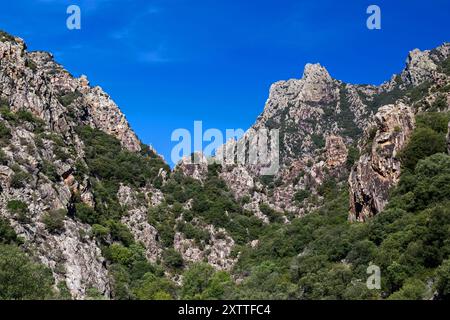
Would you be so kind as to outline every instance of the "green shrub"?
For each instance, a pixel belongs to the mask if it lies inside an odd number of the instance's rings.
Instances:
[[[7,207],[8,210],[17,217],[18,220],[23,223],[26,223],[30,221],[30,219],[28,216],[29,212],[27,204],[19,200],[12,200],[8,202]]]
[[[195,240],[197,244],[208,243],[209,243],[210,239],[210,235],[208,231],[198,227],[193,226],[191,223],[180,223],[179,226],[178,231],[183,233],[186,237],[188,239],[193,239]]]
[[[0,244],[9,244],[16,243],[18,239],[16,234],[13,228],[12,228],[7,220],[1,217],[0,218]]]
[[[448,300],[450,297],[450,259],[447,259],[447,260],[443,262],[441,266],[437,269],[436,274],[436,288],[438,295],[439,298],[444,300]]]
[[[76,99],[82,96],[80,92],[76,90],[77,91],[67,93],[59,97],[58,96],[58,101],[65,107],[67,107],[73,103]]]
[[[77,217],[81,222],[93,225],[94,224],[98,224],[100,221],[100,214],[93,208],[83,203],[79,203],[75,204],[75,217]]]
[[[68,160],[70,157],[70,155],[64,150],[65,149],[59,146],[55,145],[53,147],[53,152],[56,158],[56,159],[60,160],[64,162]]]
[[[355,163],[359,160],[360,156],[358,148],[357,148],[353,146],[349,146],[348,151],[348,153],[346,163],[346,167],[349,169],[351,169]]]
[[[36,119],[32,113],[23,109],[21,109],[16,112],[16,119],[21,121],[33,123],[37,120]]]
[[[113,241],[118,241],[122,242],[126,247],[130,246],[135,243],[134,242],[134,237],[132,233],[130,231],[127,226],[117,221],[112,220],[108,220],[105,224],[108,228],[110,230],[110,234]]]
[[[430,111],[441,111],[446,110],[448,106],[446,96],[443,96],[441,95],[436,98],[436,100],[432,103]]]
[[[450,113],[446,112],[425,112],[416,116],[416,126],[419,128],[428,128],[433,130],[438,133],[446,134],[448,130],[448,124],[450,121]]]
[[[61,179],[61,178],[57,172],[56,167],[50,162],[46,160],[45,159],[42,163],[42,168],[41,170],[44,175],[48,177],[49,180],[55,183],[59,182]]]
[[[163,255],[162,255],[164,263],[168,268],[173,269],[181,269],[183,266],[183,259],[180,253],[175,250],[171,248],[164,250]]]
[[[0,147],[0,165],[7,165],[8,163],[8,158],[4,151]]]
[[[95,300],[97,301],[102,300],[106,300],[105,296],[96,288],[90,288],[86,290],[87,300]]]
[[[8,143],[12,136],[11,134],[11,130],[6,126],[4,122],[0,122],[0,143],[1,141],[3,145],[4,144]]]
[[[146,273],[143,277],[143,279],[139,282],[138,286],[134,291],[137,299],[142,300],[171,300],[176,298],[176,288],[174,284],[170,280],[158,277],[151,273]]]
[[[85,143],[87,163],[92,175],[102,180],[118,183],[120,182],[139,187],[145,186],[147,183],[156,181],[160,168],[170,171],[162,159],[147,147],[140,153],[131,152],[127,150],[123,150],[119,140],[101,131],[86,126],[77,128],[78,133]]]
[[[335,196],[337,191],[337,184],[336,180],[332,177],[327,177],[323,182],[317,189],[318,193],[325,198],[328,199]]]
[[[407,279],[400,290],[396,292],[389,296],[388,300],[421,300],[425,299],[426,292],[427,290],[426,286],[424,282],[418,279]]]
[[[34,262],[17,247],[9,245],[0,245],[0,300],[23,300],[46,299],[51,299],[54,295],[52,287],[54,281],[50,270],[41,265]]]
[[[105,240],[110,233],[109,227],[108,229],[107,227],[97,224],[93,224],[92,227],[91,232],[92,230],[92,235],[102,240]]]
[[[183,274],[183,285],[181,291],[181,298],[189,300],[192,299],[202,299],[202,293],[209,287],[211,279],[214,274],[214,270],[212,266],[204,263],[198,263],[193,265]]]
[[[297,203],[301,203],[310,196],[310,191],[306,190],[298,190],[294,195],[294,199]]]
[[[414,86],[409,89],[408,90],[406,94],[410,97],[411,102],[416,102],[420,100],[428,94],[429,90],[429,89],[431,85],[429,81],[426,81],[421,84]]]
[[[325,147],[325,141],[323,137],[323,136],[318,135],[315,134],[311,135],[311,137],[312,141],[316,148],[320,149]]]
[[[18,167],[17,168],[13,168],[13,169],[15,172],[11,179],[11,180],[10,184],[12,188],[19,189],[25,187],[26,183],[31,179],[31,175],[29,173],[22,170]]]
[[[264,203],[263,203],[259,205],[259,207],[262,213],[267,216],[270,222],[275,223],[283,223],[283,215],[270,207],[270,206]]]
[[[131,264],[133,260],[134,255],[132,250],[120,244],[116,243],[115,243],[110,246],[109,247],[106,252],[106,256],[111,262],[116,263],[126,266]]]
[[[52,210],[43,215],[42,221],[46,226],[47,230],[51,233],[55,233],[62,232],[64,229],[64,221],[67,215],[67,210],[63,209],[60,209],[56,210]]]
[[[408,144],[405,149],[401,152],[399,156],[401,160],[404,167],[413,171],[418,161],[436,153],[446,152],[446,144],[445,135],[437,132],[429,128],[419,128],[414,131]]]

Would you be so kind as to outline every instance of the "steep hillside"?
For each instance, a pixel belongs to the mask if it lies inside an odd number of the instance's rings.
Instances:
[[[1,132],[0,201],[1,215],[13,228],[21,240],[23,249],[30,253],[51,270],[60,291],[67,291],[75,298],[84,298],[89,290],[97,290],[101,295],[111,296],[111,283],[103,247],[112,243],[116,240],[132,242],[134,237],[126,227],[140,213],[133,211],[128,218],[122,218],[127,209],[120,206],[118,194],[122,183],[130,184],[146,198],[152,189],[152,184],[161,180],[168,168],[152,149],[141,144],[117,106],[100,87],[91,88],[86,77],[74,78],[52,59],[50,54],[42,52],[27,52],[24,41],[2,34],[0,45],[0,126]],[[95,239],[98,232],[105,238],[105,244]],[[134,236],[139,240],[139,233]]]

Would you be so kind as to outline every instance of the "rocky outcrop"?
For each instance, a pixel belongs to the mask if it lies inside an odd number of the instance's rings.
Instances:
[[[232,251],[235,243],[233,239],[228,235],[224,229],[216,229],[213,225],[209,225],[205,228],[210,234],[211,238],[209,243],[204,248],[200,248],[193,239],[186,239],[182,233],[176,232],[174,240],[174,247],[182,256],[184,261],[191,262],[198,262],[205,261],[218,270],[225,270],[230,271],[237,261],[237,257],[232,257]]]
[[[419,49],[415,49],[409,53],[406,63],[406,67],[401,75],[403,81],[409,84],[416,86],[420,84],[429,79],[438,68],[438,67],[435,63],[430,56],[430,51],[420,51]]]
[[[349,218],[352,221],[364,221],[382,211],[387,202],[389,190],[399,182],[401,162],[397,155],[407,144],[415,125],[415,117],[411,108],[403,103],[397,103],[399,104],[383,106],[376,115],[377,131],[372,143],[369,153],[362,156],[350,174],[349,180],[350,190],[350,206],[351,206]]]
[[[348,151],[346,146],[341,136],[330,135],[326,137],[326,152],[327,166],[332,169],[343,166],[347,160]]]
[[[54,61],[51,54],[43,52],[37,52],[27,53],[24,41],[16,37],[14,42],[8,41],[0,42],[0,89],[1,97],[7,100],[13,111],[25,109],[29,111],[46,122],[53,131],[64,132],[71,131],[71,127],[75,125],[72,121],[83,122],[114,136],[121,141],[123,146],[131,151],[140,151],[140,143],[124,116],[118,107],[100,87],[91,88],[86,77],[75,78]],[[74,102],[77,106],[75,111],[72,107]]]
[[[64,233],[48,236],[50,237],[35,237],[28,240],[33,242],[32,247],[37,247],[42,262],[49,267],[56,275],[57,281],[65,283],[71,294],[74,299],[85,299],[88,289],[95,289],[104,296],[109,297],[111,289],[109,273],[105,267],[106,261],[102,256],[101,251],[94,239],[89,236],[90,232],[90,227],[71,220],[65,220]]]
[[[47,211],[59,209],[64,210],[68,205],[70,197],[70,191],[62,185],[56,191],[50,182],[39,183],[36,187],[30,184],[19,190],[10,187],[13,172],[8,167],[1,167],[0,181],[2,190],[0,197],[0,215],[8,219],[18,235],[25,239],[25,247],[34,252],[42,262],[52,270],[58,283],[63,282],[67,287],[74,299],[83,299],[88,289],[94,288],[107,297],[110,293],[110,280],[101,251],[96,242],[90,235],[90,226],[65,218],[63,231],[58,233],[50,233],[42,223],[42,219]],[[10,212],[7,208],[7,204],[12,200],[27,203],[29,212],[26,221]]]
[[[89,89],[89,90],[85,96],[86,104],[89,111],[90,125],[118,138],[124,147],[131,151],[139,151],[141,147],[138,139],[135,134],[131,129],[125,117],[117,106],[107,94],[99,87]]]
[[[160,256],[162,250],[158,240],[158,233],[155,227],[148,223],[147,208],[148,203],[150,202],[152,206],[157,205],[161,202],[157,201],[156,191],[142,190],[141,191],[145,198],[145,202],[138,201],[136,192],[131,188],[125,185],[121,185],[118,192],[118,199],[121,204],[127,211],[127,215],[121,218],[121,222],[126,225],[134,237],[136,242],[143,244],[145,249],[147,259],[151,262],[155,263]],[[148,199],[148,194],[151,194],[150,199]]]
[[[202,153],[196,152],[191,156],[186,156],[182,158],[175,168],[174,171],[180,172],[187,177],[191,177],[198,180],[202,180],[205,178],[208,171],[208,160]]]
[[[325,68],[319,64],[306,64],[302,78],[278,82],[272,85],[264,110],[252,127],[241,140],[228,142],[222,149],[226,150],[231,149],[235,150],[230,159],[236,159],[237,148],[253,131],[279,129],[279,151],[277,155],[279,162],[279,170],[275,171],[272,178],[262,178],[272,183],[259,185],[261,178],[260,166],[248,162],[232,166],[228,164],[221,175],[232,191],[236,190],[237,196],[250,195],[250,202],[245,206],[260,218],[265,217],[259,210],[259,203],[266,203],[276,210],[296,213],[300,215],[310,208],[304,203],[298,203],[293,199],[297,191],[308,189],[314,194],[327,175],[332,175],[341,179],[346,175],[347,145],[354,143],[362,136],[363,129],[367,127],[371,120],[372,111],[368,101],[362,99],[363,95],[367,99],[377,94],[377,88],[369,86],[345,85],[340,81],[333,79]],[[274,151],[271,147],[271,159],[277,159],[272,155]],[[249,145],[255,145],[252,140]]]

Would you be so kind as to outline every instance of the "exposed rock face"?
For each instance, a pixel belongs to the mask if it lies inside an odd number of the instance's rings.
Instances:
[[[354,143],[362,136],[363,129],[370,123],[373,112],[367,101],[363,101],[361,97],[372,98],[378,91],[378,87],[347,85],[332,78],[324,67],[318,64],[306,64],[302,78],[277,82],[271,86],[270,93],[263,112],[243,139],[247,139],[250,131],[279,129],[279,168],[269,185],[261,184],[260,167],[247,161],[245,165],[239,164],[223,170],[222,177],[227,183],[231,190],[235,190],[239,196],[249,195],[251,199],[246,207],[265,221],[264,215],[259,210],[259,203],[267,203],[275,210],[301,214],[310,209],[305,203],[295,203],[294,194],[300,190],[310,190],[314,194],[327,175],[342,176],[346,169],[347,149],[346,145]],[[230,141],[223,149],[234,148],[234,156],[241,141]]]
[[[326,137],[326,150],[327,166],[330,168],[334,168],[339,167],[345,164],[347,160],[348,151],[346,146],[343,140],[340,136],[331,135]]]
[[[183,157],[177,165],[174,170],[182,173],[186,176],[191,177],[198,180],[203,180],[206,175],[208,171],[208,161],[206,157],[201,153],[196,152],[193,157]]]
[[[128,215],[122,217],[121,222],[127,226],[133,235],[136,241],[141,243],[144,245],[147,259],[151,262],[155,263],[160,256],[162,250],[158,241],[158,232],[153,226],[148,223],[147,208],[146,203],[139,203],[136,192],[127,186],[121,185],[118,194],[118,198],[122,206],[123,206],[127,209]],[[152,205],[159,205],[158,200],[155,201],[153,193],[147,190],[141,190],[146,197],[148,193],[152,193],[152,199],[145,199],[150,201]]]
[[[43,262],[56,272],[62,272],[56,276],[59,281],[65,282],[74,299],[83,299],[87,294],[86,290],[93,288],[108,297],[110,293],[110,280],[108,272],[104,266],[105,261],[101,254],[101,250],[97,245],[94,239],[88,236],[90,232],[90,227],[81,225],[68,219],[65,223],[65,231],[61,234],[39,239],[39,238],[30,239],[37,246]]]
[[[131,151],[140,151],[140,142],[130,127],[126,119],[117,106],[107,94],[99,87],[96,87],[89,90],[85,97],[86,97],[86,101],[93,127],[98,128],[118,138],[124,147]]]
[[[42,222],[42,217],[48,210],[65,208],[70,198],[70,191],[63,186],[59,186],[58,193],[53,187],[51,183],[43,181],[36,188],[31,184],[20,190],[15,190],[9,186],[13,173],[9,168],[2,166],[0,170],[0,180],[2,191],[0,198],[0,215],[9,219],[17,234],[26,240],[26,247],[36,252],[41,261],[52,270],[57,281],[65,283],[74,298],[79,299],[84,298],[87,289],[94,288],[108,297],[110,293],[109,276],[104,264],[101,252],[94,239],[90,237],[90,227],[81,223],[68,219],[64,223],[64,231],[56,234],[48,232]],[[30,218],[26,223],[19,220],[6,209],[9,200],[18,200],[29,204]]]
[[[42,119],[54,130],[61,132],[71,131],[71,120],[76,120],[90,125],[114,136],[120,140],[123,146],[131,151],[140,151],[140,143],[123,115],[117,106],[100,87],[91,88],[85,76],[76,79],[54,61],[51,54],[43,52],[37,52],[27,53],[24,42],[17,37],[15,42],[0,42],[0,58],[1,62],[0,85],[1,96],[8,99],[12,110],[26,109]],[[72,110],[70,105],[76,101],[77,110]],[[77,119],[69,119],[75,115]]]
[[[300,190],[310,190],[312,194],[317,194],[316,189],[328,178],[333,177],[339,181],[347,178],[348,173],[347,169],[348,145],[359,146],[366,130],[374,125],[379,126],[379,132],[370,154],[361,158],[357,173],[353,172],[350,179],[355,187],[356,194],[352,197],[352,219],[364,220],[382,209],[387,201],[387,188],[396,184],[400,171],[400,163],[395,157],[397,153],[404,145],[410,134],[411,113],[439,109],[434,111],[446,111],[449,107],[450,96],[447,89],[450,84],[449,77],[442,70],[443,63],[449,58],[450,44],[446,43],[436,49],[423,51],[417,49],[410,52],[404,70],[389,81],[379,86],[346,84],[332,78],[323,66],[316,64],[306,64],[302,79],[293,79],[273,84],[263,112],[258,118],[251,130],[280,129],[280,169],[273,178],[271,184],[258,186],[260,179],[259,168],[251,164],[241,165],[226,170],[222,176],[232,191],[236,190],[238,194],[250,195],[251,199],[246,207],[262,218],[258,203],[268,203],[274,210],[294,212],[300,215],[313,209],[307,202],[297,203],[293,199],[296,192]],[[402,102],[411,106],[402,118],[393,111],[384,124],[385,109],[381,109],[376,118],[374,114],[384,105],[397,103],[400,107]],[[410,101],[412,90],[419,86],[423,87],[420,100]],[[230,141],[223,149],[236,148],[239,142]],[[435,106],[440,100],[447,101],[446,105]]]
[[[217,230],[214,226],[208,225],[206,228],[209,232],[211,236],[210,244],[206,245],[204,249],[199,248],[195,241],[190,239],[186,239],[182,233],[177,232],[174,239],[174,247],[182,256],[185,261],[192,262],[200,262],[206,260],[211,265],[218,270],[231,270],[231,269],[237,261],[237,258],[231,257],[231,253],[234,246],[234,240],[228,235],[224,229]]]
[[[432,75],[438,68],[430,56],[430,51],[421,51],[417,49],[411,51],[408,57],[406,62],[407,64],[405,69],[402,73],[402,79],[406,82],[416,86],[420,84],[429,79]]]
[[[353,221],[364,221],[376,214],[382,211],[387,202],[388,194],[389,190],[398,183],[401,163],[397,156],[398,154],[406,145],[415,125],[415,117],[411,108],[401,103],[394,105],[389,105],[381,107],[375,117],[377,125],[377,131],[370,152],[362,156],[357,164],[353,169],[349,177],[351,210],[349,219]]]

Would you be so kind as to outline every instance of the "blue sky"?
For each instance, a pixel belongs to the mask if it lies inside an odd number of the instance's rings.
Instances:
[[[1,0],[0,28],[26,39],[29,50],[43,50],[53,52],[57,60],[76,76],[86,74],[93,85],[99,85],[111,95],[126,115],[133,128],[144,142],[152,145],[170,162],[170,152],[175,143],[170,141],[172,130],[179,128],[192,129],[194,120],[202,120],[204,128],[248,128],[262,111],[271,83],[280,80],[301,77],[304,65],[309,62],[319,62],[327,68],[333,77],[347,82],[379,84],[402,69],[407,53],[414,48],[430,49],[450,40],[450,1],[446,0],[370,0],[339,1],[333,0],[290,1],[276,0],[166,0],[162,1],[126,0],[29,0],[11,1]],[[66,27],[66,8],[72,4],[79,5],[82,11],[82,30],[69,31]],[[373,3],[379,5],[382,12],[382,30],[368,30],[366,26],[366,8]]]

